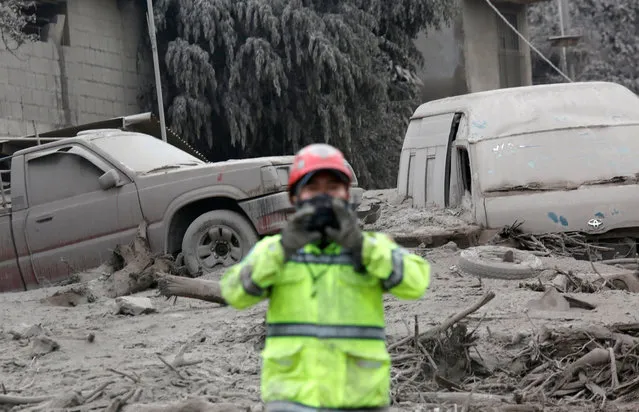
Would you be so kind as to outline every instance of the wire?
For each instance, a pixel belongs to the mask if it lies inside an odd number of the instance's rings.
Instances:
[[[488,5],[502,20],[508,27],[512,30],[534,51],[547,63],[558,73],[565,79],[569,82],[573,83],[573,80],[571,79],[557,67],[541,52],[530,42],[510,23],[490,0],[484,0]]]

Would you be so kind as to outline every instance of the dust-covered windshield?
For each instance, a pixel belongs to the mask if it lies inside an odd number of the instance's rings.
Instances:
[[[190,165],[200,165],[206,163],[168,143],[147,134],[124,132],[121,134],[107,135],[98,137],[92,140],[92,143],[112,156],[134,171],[140,173],[148,173],[152,171],[159,171],[173,168],[186,167]]]
[[[635,181],[639,172],[639,125],[619,125],[602,127],[588,127],[537,132],[491,140],[481,141],[476,145],[477,153],[473,167],[479,175],[481,188],[484,192],[510,190],[550,190],[560,188],[575,188],[585,184],[619,183]]]

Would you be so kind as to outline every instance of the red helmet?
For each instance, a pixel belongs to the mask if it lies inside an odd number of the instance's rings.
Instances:
[[[337,172],[349,185],[353,178],[352,173],[341,151],[331,145],[325,144],[312,144],[303,148],[296,154],[292,165],[290,169],[288,185],[289,191],[292,193],[298,183],[306,176],[312,176],[313,173],[321,170],[327,170]]]

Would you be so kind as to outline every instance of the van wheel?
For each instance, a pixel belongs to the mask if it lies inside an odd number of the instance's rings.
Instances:
[[[258,236],[251,223],[241,215],[229,210],[215,210],[201,215],[190,224],[185,233],[182,243],[182,251],[184,255],[184,262],[189,272],[194,276],[199,273],[210,273],[219,266],[228,267],[239,262],[249,251],[258,240]]]
[[[458,268],[467,273],[482,278],[490,278],[510,280],[517,280],[529,278],[537,275],[543,268],[543,263],[538,257],[529,252],[509,247],[488,245],[473,247],[462,250],[458,262]]]

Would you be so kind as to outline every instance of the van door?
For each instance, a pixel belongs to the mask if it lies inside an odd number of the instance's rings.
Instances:
[[[442,207],[446,205],[448,191],[445,187],[447,164],[447,153],[450,147],[452,126],[457,114],[453,112],[411,120],[403,144],[398,177],[398,193],[401,198],[412,198],[412,207],[425,207],[428,203]]]
[[[136,228],[142,218],[135,184],[123,174],[119,173],[124,185],[103,191],[99,184],[99,177],[113,167],[88,150],[77,144],[70,144],[44,153],[38,152],[26,156],[26,176],[28,203],[25,232],[35,274],[40,284],[62,280],[75,272],[98,266],[111,256],[111,251],[118,243],[128,243],[135,235]]]

